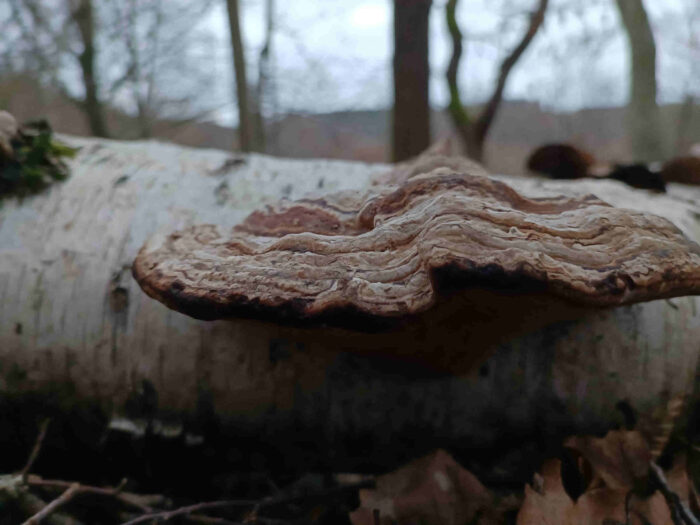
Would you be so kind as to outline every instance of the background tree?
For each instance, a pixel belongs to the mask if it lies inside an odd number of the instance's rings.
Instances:
[[[678,21],[672,17],[660,20],[654,28],[662,39],[665,37],[671,49],[676,68],[676,77],[682,83],[678,92],[682,100],[677,113],[674,142],[674,154],[679,155],[685,155],[695,142],[700,142],[700,132],[694,124],[699,117],[697,104],[700,99],[700,86],[697,80],[700,76],[700,2],[693,0],[685,0],[681,10],[683,23],[686,29],[685,34],[678,32]]]
[[[239,121],[238,132],[240,150],[246,152],[251,151],[252,139],[250,119],[250,115],[248,107],[248,89],[246,77],[246,67],[240,23],[239,5],[238,0],[226,0],[233,60],[233,68],[235,76],[236,92],[236,97],[238,108]]]
[[[100,87],[100,76],[96,65],[98,52],[96,41],[96,17],[91,0],[65,0],[49,7],[36,0],[10,0],[12,16],[11,21],[19,31],[19,39],[23,40],[27,62],[34,65],[35,70],[61,87],[62,91],[68,92],[61,75],[65,57],[70,57],[79,67],[83,93],[78,101],[86,115],[92,134],[104,137],[108,136],[103,104],[99,95]]]
[[[207,114],[210,109],[201,105],[202,100],[201,93],[209,92],[213,73],[205,70],[210,64],[196,54],[198,48],[206,48],[206,34],[199,34],[193,27],[210,9],[212,2],[208,1],[194,3],[183,0],[105,0],[100,5],[102,18],[109,22],[102,32],[104,54],[102,62],[108,99],[111,105],[122,108],[136,117],[136,130],[128,135],[143,138],[151,137],[159,120],[167,118],[177,121],[190,121]]]
[[[418,154],[429,146],[430,138],[430,130],[428,41],[429,15],[432,0],[394,0],[394,46],[393,69],[394,101],[392,120],[392,158],[394,162],[406,159]]]
[[[276,107],[273,79],[273,70],[272,51],[274,31],[275,11],[275,0],[265,0],[265,35],[258,59],[258,79],[256,88],[255,107],[253,123],[254,149],[261,152],[266,151],[267,139],[265,125],[265,113],[275,115]]]
[[[192,3],[185,0],[60,0],[49,3],[36,0],[10,0],[5,24],[11,28],[6,37],[11,38],[10,52],[4,54],[4,69],[24,74],[73,102],[83,111],[91,134],[101,136],[108,134],[126,138],[149,137],[156,120],[168,117],[180,121],[207,113],[214,98],[203,99],[204,86],[210,86],[215,72],[210,59],[195,55],[203,48],[207,33],[196,28],[196,23],[209,11],[212,1]],[[123,118],[115,118],[122,112],[136,116],[135,123],[125,123]]]
[[[152,118],[154,110],[155,83],[161,46],[160,38],[163,27],[164,9],[161,1],[141,2],[137,0],[108,1],[112,9],[111,18],[117,21],[111,40],[115,46],[123,49],[125,60],[121,75],[112,84],[110,93],[115,94],[122,88],[126,88],[135,105],[139,138],[151,137],[152,131]]]
[[[661,121],[657,98],[656,65],[656,46],[654,36],[642,0],[615,0],[628,39],[630,52],[630,91],[628,105],[627,122],[632,151],[635,159],[648,162],[662,160],[665,156],[665,149],[661,133]]]
[[[500,65],[499,72],[494,90],[480,114],[475,119],[470,116],[461,101],[458,80],[459,64],[463,49],[462,44],[462,35],[456,17],[456,11],[459,0],[448,0],[446,7],[446,19],[453,46],[453,53],[446,74],[450,96],[448,110],[457,131],[469,156],[479,161],[483,160],[485,139],[503,98],[503,93],[509,76],[513,68],[532,41],[543,22],[549,0],[538,0],[537,8],[530,16],[530,20],[526,31],[514,49],[508,54]]]
[[[277,2],[271,20],[268,0],[239,1],[245,53],[252,148],[286,156],[352,158],[368,161],[390,160],[392,136],[390,110],[393,103],[392,44],[386,33],[393,23],[392,1],[347,2],[340,0]],[[150,0],[91,0],[94,22],[94,82],[109,133],[116,138],[156,137],[189,145],[230,149],[236,133],[238,109],[231,87],[231,46],[224,1]],[[547,19],[508,77],[504,98],[488,131],[487,152],[497,148],[500,153],[487,161],[490,169],[504,173],[522,172],[522,160],[535,146],[552,141],[573,141],[597,153],[603,161],[633,161],[625,126],[628,73],[623,65],[627,49],[616,2],[609,0],[576,1],[548,0]],[[0,4],[0,106],[15,112],[20,120],[48,116],[57,131],[78,134],[91,133],[83,104],[86,93],[78,57],[84,48],[70,8],[80,0],[6,0]],[[693,52],[690,33],[697,32],[696,0],[680,0],[672,3],[646,4],[656,40],[659,102],[662,115],[662,137],[683,153],[699,140],[700,112],[691,110],[700,95],[697,86],[697,51]],[[465,33],[459,78],[462,105],[486,104],[495,88],[499,65],[521,39],[537,0],[460,0],[457,19]],[[457,133],[448,114],[430,114],[432,133],[438,136]],[[440,51],[450,44],[450,34],[435,24],[429,45]],[[446,83],[430,87],[432,104],[449,105],[449,91]],[[410,141],[427,135],[427,124],[402,126]],[[414,119],[420,106],[428,110],[424,102],[396,112],[396,118]],[[480,117],[477,109],[468,112],[472,124]],[[410,91],[404,82],[398,98]],[[602,108],[595,116],[584,108]],[[439,10],[448,3],[435,4]]]
[[[82,47],[77,56],[82,74],[84,91],[83,105],[88,118],[93,135],[106,138],[108,134],[104,114],[104,109],[98,93],[98,81],[96,67],[95,18],[91,0],[73,0],[71,7],[71,16],[77,28],[80,42]]]

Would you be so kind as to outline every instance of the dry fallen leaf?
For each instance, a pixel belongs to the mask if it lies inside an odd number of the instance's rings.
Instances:
[[[426,525],[460,525],[466,523],[482,523],[492,511],[493,497],[477,478],[463,468],[446,451],[438,450],[430,455],[417,460],[393,472],[377,478],[375,490],[360,490],[360,507],[349,515],[353,525],[374,525],[373,511],[378,508],[381,525],[387,525],[395,522],[400,525],[419,523]]]
[[[630,523],[628,525],[643,525],[648,522],[655,525],[672,524],[670,513],[662,495],[657,492],[647,499],[643,500],[632,495],[626,505],[629,490],[612,489],[607,487],[594,488],[585,492],[577,501],[572,500],[565,490],[561,474],[561,462],[557,460],[550,460],[543,465],[536,488],[525,486],[525,499],[518,515],[517,525],[600,525],[606,522]],[[625,515],[629,512],[629,522]]]
[[[682,503],[688,507],[697,514],[700,509],[700,502],[694,486],[688,472],[687,458],[685,454],[678,454],[674,459],[672,467],[665,473],[668,484],[671,490],[678,495]]]
[[[650,445],[652,460],[657,460],[661,455],[669,442],[677,424],[683,421],[682,415],[685,409],[688,396],[686,392],[682,392],[664,402],[657,403],[653,410],[640,415],[641,416],[636,423],[635,427],[645,438]]]
[[[642,434],[636,431],[611,431],[604,438],[589,437],[571,437],[565,443],[565,447],[574,454],[577,472],[568,473],[569,477],[578,476],[585,482],[577,484],[569,480],[569,485],[583,486],[582,494],[573,496],[565,489],[565,480],[567,475],[563,474],[561,460],[551,460],[545,463],[531,486],[525,487],[525,499],[518,515],[517,525],[549,524],[566,525],[602,524],[600,523],[674,525],[665,497],[659,491],[647,496],[645,490],[652,453]],[[678,495],[683,503],[692,507],[695,502],[693,488],[688,477],[685,458],[679,454],[672,468],[666,473],[669,488]]]
[[[636,431],[617,430],[610,432],[602,438],[589,436],[581,437],[572,437],[566,440],[564,446],[578,454],[587,462],[590,467],[592,478],[589,484],[590,488],[596,488],[602,485],[610,489],[627,490],[633,488],[638,481],[646,478],[651,455],[648,444],[642,435]]]
[[[588,436],[569,438],[564,444],[575,460],[564,464],[557,458],[544,463],[539,473],[535,474],[532,484],[525,487],[524,499],[517,516],[517,525],[674,525],[668,501],[660,491],[651,492],[654,485],[649,484],[650,447],[641,433],[636,431],[612,431],[602,438]],[[377,516],[381,525],[397,524],[454,525],[470,523],[480,525],[503,523],[504,513],[517,507],[517,500],[500,501],[470,473],[464,469],[445,451],[439,450],[377,479],[376,490],[360,490],[360,507],[349,515],[353,525],[375,525]],[[668,488],[678,496],[686,508],[694,509],[698,506],[693,486],[688,477],[686,458],[680,453],[665,475]]]

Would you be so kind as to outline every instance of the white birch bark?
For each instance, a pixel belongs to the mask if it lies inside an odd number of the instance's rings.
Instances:
[[[411,428],[472,444],[484,444],[504,432],[528,434],[546,429],[601,429],[618,419],[615,404],[623,399],[644,414],[693,387],[700,348],[700,299],[691,296],[595,312],[582,319],[557,323],[500,345],[497,351],[477,372],[424,375],[394,361],[367,356],[370,348],[388,350],[419,345],[432,351],[463,353],[469,350],[469,326],[451,334],[427,325],[421,341],[399,335],[372,336],[289,328],[243,320],[208,322],[195,320],[170,310],[143,294],[130,275],[130,263],[147,237],[200,223],[235,224],[254,209],[282,197],[296,198],[310,192],[365,188],[381,166],[337,161],[277,159],[258,155],[247,156],[245,162],[215,173],[231,155],[223,152],[190,149],[153,142],[123,142],[65,137],[83,149],[72,163],[72,177],[41,195],[18,202],[5,200],[0,208],[0,392],[15,395],[40,392],[96,404],[115,418],[146,416],[177,422],[205,410],[223,420],[270,433],[294,425],[317,429],[329,442],[360,435],[374,436],[379,447],[392,434]],[[693,239],[700,239],[700,189],[671,185],[668,195],[655,195],[611,181],[545,182],[534,179],[501,177],[527,194],[570,192],[593,193],[614,205],[649,211],[667,217]],[[144,408],[144,387],[157,395],[157,407]]]

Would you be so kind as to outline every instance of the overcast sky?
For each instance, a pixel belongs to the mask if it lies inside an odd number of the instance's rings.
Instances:
[[[392,1],[385,0],[276,0],[276,30],[273,48],[277,101],[280,110],[310,112],[389,107],[391,103]],[[546,106],[562,110],[573,110],[587,106],[624,104],[628,88],[628,51],[613,0],[550,0],[550,8],[542,30],[514,71],[506,90],[506,98],[537,101]],[[461,0],[458,19],[465,37],[466,52],[463,56],[459,78],[464,100],[477,103],[488,96],[500,59],[519,37],[527,21],[526,14],[534,4],[534,0]],[[695,72],[687,48],[693,31],[700,34],[700,0],[644,0],[657,37],[660,101],[679,101],[689,89],[700,95],[700,56],[695,55]],[[444,20],[444,0],[434,0],[430,23],[431,102],[436,107],[445,106],[447,98],[444,75],[451,51]],[[251,80],[257,78],[257,56],[264,37],[264,0],[242,0],[243,28]],[[225,97],[232,83],[225,9],[220,2],[202,23],[216,34],[215,48],[208,51],[222,58],[218,61],[221,96]],[[218,120],[230,124],[236,120],[235,111],[230,107],[218,113]],[[690,17],[693,9],[698,16]]]

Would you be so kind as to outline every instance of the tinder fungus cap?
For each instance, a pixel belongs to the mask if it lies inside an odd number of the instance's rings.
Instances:
[[[364,194],[353,192],[278,204],[252,213],[239,225],[228,231],[213,225],[201,225],[147,242],[133,263],[133,274],[146,293],[171,308],[200,319],[248,317],[300,323],[320,322],[361,328],[366,321],[398,319],[427,311],[456,294],[468,294],[476,288],[503,292],[504,302],[510,295],[531,292],[585,306],[606,307],[700,293],[700,247],[685,237],[669,220],[649,214],[613,207],[594,197],[526,198],[507,185],[487,177],[440,168]]]

